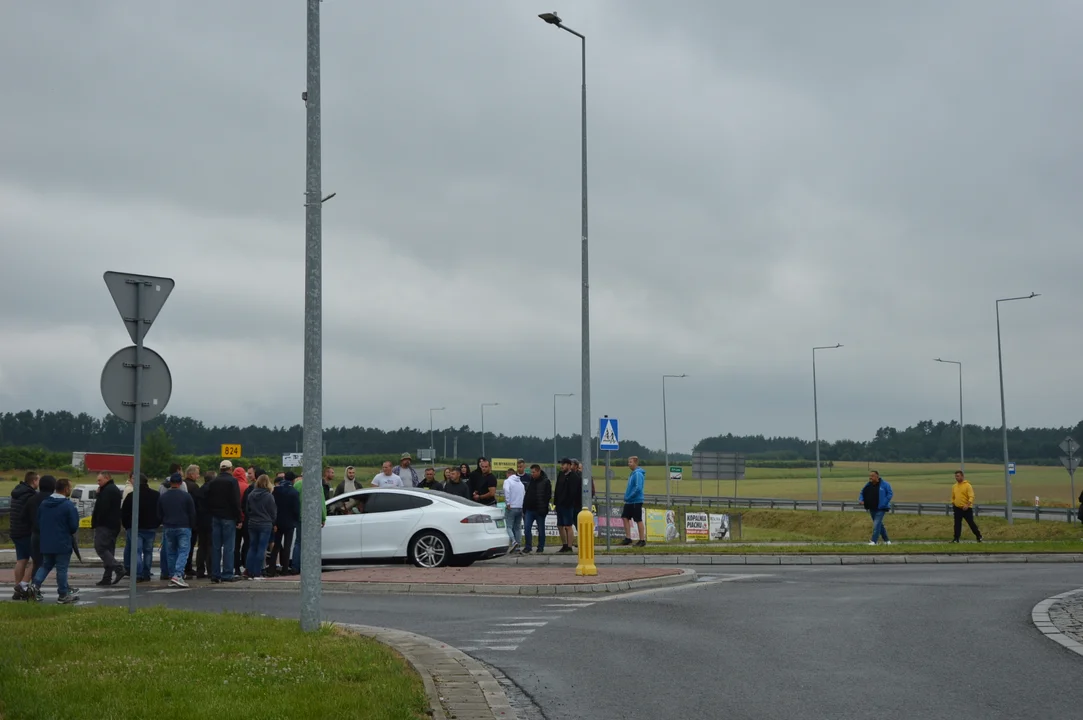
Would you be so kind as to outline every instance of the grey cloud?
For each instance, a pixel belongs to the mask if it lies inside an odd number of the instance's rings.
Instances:
[[[582,3],[565,20],[588,35],[594,414],[620,415],[625,434],[661,447],[660,374],[689,373],[671,393],[670,447],[679,450],[714,432],[811,435],[811,346],[842,341],[847,347],[821,360],[821,425],[823,437],[868,437],[878,426],[954,416],[954,383],[931,358],[951,355],[966,362],[968,421],[999,423],[993,299],[1038,290],[1044,297],[1004,308],[1006,390],[1011,424],[1068,424],[1079,420],[1073,392],[1080,265],[1080,87],[1074,68],[1081,13],[1074,3],[954,2],[686,3],[609,2]],[[0,93],[22,99],[19,112],[0,115],[0,283],[13,301],[0,304],[0,333],[13,343],[41,350],[2,359],[0,401],[6,407],[68,407],[103,412],[96,385],[102,362],[127,339],[99,277],[106,268],[176,276],[179,284],[149,340],[175,369],[171,409],[214,422],[292,423],[299,421],[303,284],[304,12],[302,3],[21,4],[10,10],[3,42]],[[431,405],[448,405],[447,423],[477,425],[477,402],[500,401],[489,429],[548,434],[552,391],[579,391],[579,58],[575,38],[545,26],[522,4],[428,2],[323,4],[324,188],[340,194],[324,207],[326,424],[421,425]],[[562,403],[562,433],[577,426],[578,409]]]

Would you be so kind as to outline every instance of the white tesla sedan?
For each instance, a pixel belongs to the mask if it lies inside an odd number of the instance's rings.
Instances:
[[[382,561],[405,558],[418,567],[467,566],[477,560],[498,557],[508,553],[509,541],[502,510],[448,494],[425,489],[369,488],[337,496],[327,501],[327,518],[322,533],[322,557],[323,561]]]

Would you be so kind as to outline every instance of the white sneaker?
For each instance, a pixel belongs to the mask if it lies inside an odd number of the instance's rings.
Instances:
[[[190,587],[183,577],[177,576],[170,579],[169,585],[180,588],[188,588]]]
[[[256,581],[264,581],[265,577],[261,575],[262,576],[256,576],[251,578],[251,580]]]
[[[877,543],[873,541],[871,541],[867,544],[871,546],[876,546]]]
[[[892,542],[888,540],[889,541],[885,541],[886,546],[887,545],[891,545],[892,543]]]

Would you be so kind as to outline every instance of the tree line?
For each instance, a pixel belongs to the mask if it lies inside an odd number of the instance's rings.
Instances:
[[[820,441],[821,462],[858,461],[885,462],[952,462],[959,458],[959,422],[936,422],[924,420],[902,430],[889,426],[879,428],[870,441],[841,440],[834,442]],[[758,460],[811,461],[814,468],[815,442],[793,437],[737,436],[728,434],[703,439],[693,447],[693,451],[742,452]],[[1083,421],[1072,427],[1036,428],[1008,428],[1009,453],[1011,461],[1031,465],[1057,465],[1062,454],[1059,445],[1068,435],[1083,444]],[[963,428],[966,460],[978,463],[998,463],[1003,461],[1003,442],[1001,428],[968,424]]]
[[[28,411],[0,413],[0,448],[33,448],[56,453],[77,451],[130,453],[133,427],[111,415],[101,418],[64,411]],[[880,427],[871,440],[820,441],[821,461],[928,462],[950,462],[958,458],[959,423],[925,420],[902,430],[891,427]],[[240,444],[245,457],[274,457],[302,449],[302,426],[285,427],[249,426],[213,426],[189,417],[163,415],[145,424],[146,437],[161,427],[178,456],[215,456],[223,444]],[[324,455],[340,457],[380,456],[395,460],[401,452],[415,453],[429,445],[428,429],[403,428],[392,430],[355,426],[324,429]],[[815,459],[815,443],[801,438],[727,434],[705,438],[696,444],[693,451],[744,452],[751,466],[774,462],[799,466]],[[1083,442],[1083,420],[1074,427],[1008,429],[1011,459],[1022,464],[1057,464],[1061,452],[1057,446],[1068,434]],[[485,433],[485,454],[491,457],[524,457],[538,462],[553,456],[553,438]],[[437,458],[475,458],[483,454],[481,433],[466,426],[437,429],[433,434]],[[972,462],[999,462],[1003,459],[1000,428],[966,424],[965,430],[966,456]],[[664,453],[622,437],[620,456],[638,455],[647,463],[661,463]],[[557,436],[556,454],[575,457],[581,454],[579,435]],[[671,461],[688,463],[690,455],[671,452]]]

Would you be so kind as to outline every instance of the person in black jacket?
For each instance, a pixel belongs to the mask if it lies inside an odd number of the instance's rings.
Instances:
[[[476,469],[470,474],[469,481],[471,493],[471,499],[483,505],[496,506],[497,479],[491,471],[491,464],[487,458],[479,457]]]
[[[545,522],[552,496],[552,486],[550,480],[538,464],[532,464],[526,484],[523,506],[525,522],[525,546],[523,550],[524,554],[532,552],[532,526],[537,522],[538,538],[537,553],[543,553],[545,546]]]
[[[212,548],[211,518],[206,503],[206,489],[216,476],[211,470],[203,475],[203,484],[192,493],[196,506],[197,526],[195,532],[197,550],[195,554],[194,575],[196,579],[204,579],[210,576],[210,560]],[[186,580],[189,573],[186,568]]]
[[[139,493],[140,511],[135,523],[137,542],[133,561],[137,575],[137,582],[146,582],[150,580],[153,567],[153,547],[159,525],[158,502],[161,494],[150,487],[147,475],[139,473]],[[128,542],[132,543],[133,513],[133,492],[122,500],[122,524],[127,531]],[[132,569],[128,568],[126,572],[130,573]]]
[[[30,536],[32,571],[35,575],[43,562],[42,554],[40,548],[40,531],[38,519],[38,511],[41,504],[56,491],[57,479],[49,474],[39,478],[38,492],[27,501],[23,511],[23,519],[30,528]]]
[[[98,491],[91,518],[91,526],[93,530],[95,551],[102,560],[104,571],[103,578],[95,585],[106,586],[119,582],[124,575],[123,567],[115,558],[116,543],[121,527],[122,492],[115,484],[110,473],[101,471],[97,477]]]
[[[211,572],[211,583],[232,582],[240,579],[235,574],[234,556],[236,534],[242,524],[240,491],[239,484],[232,474],[232,462],[224,459],[220,464],[220,471],[218,476],[203,488],[207,511],[210,516],[212,533]]]
[[[29,584],[33,574],[28,567],[31,559],[30,528],[28,520],[24,520],[23,515],[26,505],[37,491],[39,481],[37,473],[31,471],[26,473],[23,480],[11,491],[10,518],[10,536],[15,546],[16,554],[16,563],[14,569],[15,588],[12,600],[25,600],[29,598]]]
[[[269,566],[272,575],[280,573],[284,575],[292,574],[290,568],[290,554],[294,541],[294,535],[300,521],[300,495],[293,485],[295,474],[287,471],[279,480],[272,494],[276,504],[276,520],[274,526],[274,539]]]
[[[448,482],[444,484],[443,492],[466,499],[472,499],[472,494],[469,483],[462,475],[460,468],[453,467],[449,469],[449,478]]]
[[[562,543],[559,553],[571,553],[576,517],[582,508],[581,477],[573,470],[573,461],[569,458],[562,458],[561,463],[562,468],[557,478],[554,496],[554,503],[556,508],[558,529]]]

